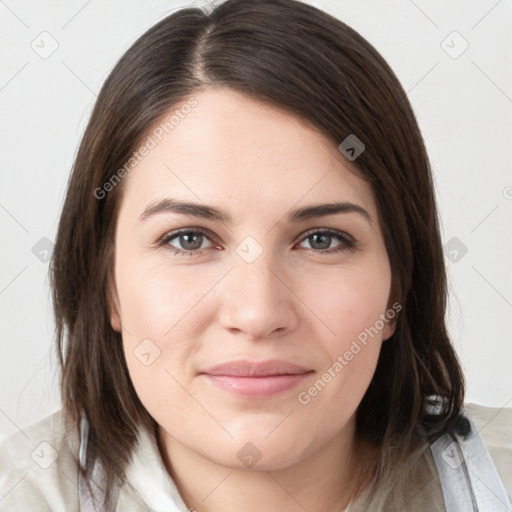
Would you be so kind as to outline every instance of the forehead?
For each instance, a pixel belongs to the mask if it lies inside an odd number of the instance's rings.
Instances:
[[[305,121],[277,107],[253,99],[229,89],[217,88],[194,94],[195,106],[182,111],[187,113],[174,118],[180,121],[172,125],[164,125],[183,103],[175,106],[148,131],[152,147],[127,176],[125,195],[132,207],[142,211],[148,202],[168,195],[219,205],[233,198],[250,208],[272,204],[276,208],[288,208],[296,204],[345,200],[356,202],[375,215],[375,206],[369,185],[348,169],[340,152],[334,143],[320,134]]]

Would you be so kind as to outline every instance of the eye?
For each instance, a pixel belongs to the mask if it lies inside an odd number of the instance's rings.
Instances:
[[[164,235],[158,243],[158,246],[164,246],[174,254],[179,255],[199,256],[209,249],[214,248],[219,249],[220,247],[212,243],[206,231],[201,228],[187,228]],[[306,249],[323,254],[325,253],[330,254],[340,252],[344,250],[356,250],[356,243],[350,236],[338,231],[317,228],[308,232],[302,239],[300,246]],[[309,243],[309,248],[301,245],[305,242]],[[333,242],[338,242],[333,246]]]
[[[320,252],[322,254],[325,252],[330,253],[334,253],[346,250],[354,250],[357,244],[347,235],[341,232],[330,230],[323,230],[317,229],[313,231],[309,231],[303,239],[303,243],[307,241],[310,245],[310,249],[316,252]],[[339,242],[332,248],[332,242],[337,240]]]
[[[196,256],[201,254],[209,247],[204,247],[204,242],[209,240],[209,238],[204,230],[196,228],[169,233],[163,236],[158,245],[165,246],[175,254]]]

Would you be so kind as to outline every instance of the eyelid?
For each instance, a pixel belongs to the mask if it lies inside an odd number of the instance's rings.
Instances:
[[[192,227],[180,228],[173,230],[169,231],[163,234],[158,241],[159,242],[165,239],[172,238],[182,233],[197,232],[203,233],[205,235],[210,239],[216,240],[218,238],[209,229],[197,226],[190,226]],[[348,233],[334,228],[319,227],[309,228],[306,232],[301,233],[297,239],[299,241],[308,236],[315,233],[322,232],[332,233],[344,236],[351,241],[355,242],[354,237]]]
[[[359,244],[353,236],[343,231],[334,228],[320,227],[315,227],[307,230],[299,235],[298,239],[294,242],[294,246],[305,240],[312,234],[322,233],[337,236],[341,242],[341,245],[345,245],[345,250],[353,250],[357,249]],[[167,232],[161,237],[156,244],[158,247],[168,245],[171,240],[178,238],[181,234],[194,233],[201,233],[214,245],[219,245],[218,238],[209,229],[197,226],[182,228]],[[189,250],[177,248],[169,245],[169,250],[193,255],[199,255],[208,250],[215,247],[203,249]],[[319,250],[304,248],[315,253],[335,253],[336,249],[331,249]]]
[[[355,244],[356,242],[355,238],[351,235],[344,231],[339,230],[334,228],[318,227],[316,228],[312,228],[301,234],[299,238],[299,241],[313,234],[318,233],[327,233],[334,234],[341,237],[346,239],[350,242]]]
[[[156,243],[157,246],[166,244],[171,240],[177,238],[182,234],[193,233],[200,233],[204,235],[212,244],[218,244],[217,238],[209,229],[196,226],[190,226],[192,227],[181,228],[174,230],[169,231],[163,234]]]

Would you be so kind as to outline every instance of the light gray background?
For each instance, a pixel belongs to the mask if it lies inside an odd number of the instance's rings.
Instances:
[[[371,0],[326,0],[308,2],[333,14],[358,31],[378,49],[397,74],[410,99],[426,141],[434,171],[442,225],[450,283],[449,328],[467,376],[469,401],[496,407],[512,405],[512,268],[512,180],[510,147],[512,140],[512,4],[511,0],[453,1]],[[75,152],[100,87],[119,57],[139,35],[166,15],[185,5],[205,5],[201,2],[155,1],[28,1],[0,0],[0,106],[1,110],[0,267],[0,436],[48,415],[59,407],[56,355],[53,346],[53,320],[47,276],[48,265],[31,250],[44,236],[54,242],[59,214]],[[48,56],[53,44],[59,47]],[[459,249],[467,246],[466,255]]]

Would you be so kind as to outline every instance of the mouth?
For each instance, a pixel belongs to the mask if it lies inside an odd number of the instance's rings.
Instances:
[[[315,371],[284,361],[273,360],[264,362],[234,361],[219,365],[200,373],[214,386],[225,391],[247,398],[266,398],[296,387],[311,375]]]

